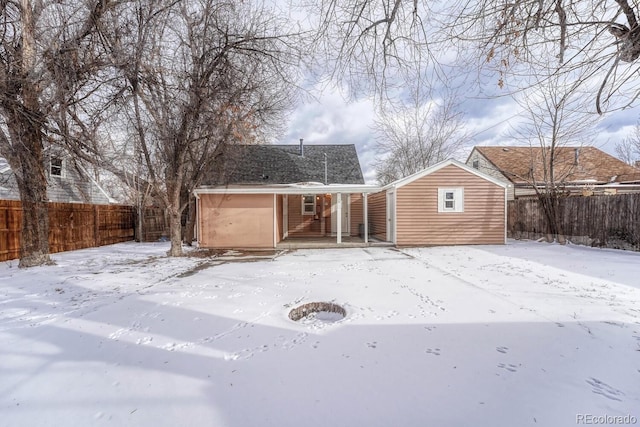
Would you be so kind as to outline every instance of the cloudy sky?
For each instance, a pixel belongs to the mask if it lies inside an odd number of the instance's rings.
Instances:
[[[348,101],[347,91],[324,85],[322,89],[311,90],[316,99],[299,104],[290,114],[286,131],[274,142],[289,144],[297,144],[302,137],[306,144],[339,144],[352,143],[356,145],[366,182],[375,183],[375,172],[373,166],[376,155],[376,144],[372,127],[376,116],[373,98],[364,98]],[[488,83],[480,87],[474,86],[460,92],[467,99],[460,104],[465,116],[466,129],[472,137],[466,150],[460,153],[458,160],[464,161],[474,145],[504,145],[515,144],[509,134],[521,119],[521,109],[514,100],[497,89],[497,78],[489,77]],[[630,134],[640,117],[640,111],[637,107],[610,113],[604,116],[598,126],[594,140],[594,145],[615,156],[615,144]],[[298,3],[290,0],[272,0],[277,4],[282,4],[291,21],[295,21],[303,27],[310,25],[308,9],[291,6]],[[463,72],[456,75],[447,75],[446,79],[457,82],[469,79],[481,79],[478,67],[471,67],[468,73]],[[452,49],[438,53],[443,56],[438,60],[443,64],[455,61],[456,50]],[[595,110],[595,98],[589,94],[588,109]],[[484,92],[494,96],[472,96],[468,94]],[[585,122],[598,121],[597,115],[585,118]],[[332,64],[324,64],[327,70],[331,71]],[[603,73],[609,68],[602,68]],[[476,51],[470,56],[475,57]]]
[[[356,145],[366,182],[375,183],[374,160],[376,156],[376,142],[373,135],[372,126],[376,116],[373,99],[364,99],[348,102],[344,93],[335,88],[327,88],[318,92],[317,100],[304,102],[292,111],[286,131],[278,140],[277,143],[297,144],[300,138],[304,139],[305,144],[339,144],[352,143]],[[518,121],[518,105],[508,97],[470,100],[461,105],[465,109],[466,125],[473,138],[468,147],[458,160],[464,161],[474,145],[511,145],[513,141],[508,135],[510,130]],[[607,114],[598,128],[595,145],[615,156],[615,143],[629,134],[635,125],[640,113],[637,107],[627,110]]]

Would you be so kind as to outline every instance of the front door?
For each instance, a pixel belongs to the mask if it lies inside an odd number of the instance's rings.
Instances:
[[[350,233],[350,203],[349,205],[350,195],[348,194],[341,194],[342,201],[341,212],[341,231],[343,236],[348,236]],[[337,205],[338,195],[333,193],[331,200],[331,231],[333,235],[337,234]]]
[[[393,243],[396,243],[396,235],[395,237],[396,225],[395,192],[387,192],[386,203],[387,210],[386,215],[387,219],[386,236],[386,240]]]

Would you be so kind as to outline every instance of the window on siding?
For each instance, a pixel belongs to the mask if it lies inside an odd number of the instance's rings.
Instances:
[[[58,157],[51,157],[50,162],[50,175],[53,176],[63,177],[63,159]]]
[[[478,169],[479,169],[479,162],[478,160],[474,160],[472,164],[473,168]]]
[[[453,212],[464,212],[464,193],[463,188],[438,188],[438,212],[446,213]]]
[[[313,195],[303,195],[302,200],[302,214],[305,215],[314,215],[315,213],[316,206],[315,201],[316,203],[316,197]]]

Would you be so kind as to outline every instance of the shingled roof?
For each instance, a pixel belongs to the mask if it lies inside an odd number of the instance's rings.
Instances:
[[[616,158],[594,147],[587,146],[583,147],[559,147],[555,149],[554,175],[556,181],[571,182],[590,182],[594,183],[629,182],[640,180],[640,170],[631,166]],[[531,182],[532,178],[539,182],[544,182],[543,147],[489,146],[478,146],[474,148],[496,167],[506,177],[515,184]]]
[[[353,144],[343,145],[304,145],[303,155],[299,145],[229,145],[217,159],[212,169],[203,182],[203,186],[212,186],[236,184],[286,184],[306,182],[314,182],[325,183],[325,152],[327,161],[327,184],[365,184],[356,150]]]

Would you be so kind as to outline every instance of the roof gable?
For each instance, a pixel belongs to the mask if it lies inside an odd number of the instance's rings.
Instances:
[[[483,179],[501,187],[506,188],[508,184],[495,178],[481,172],[453,159],[449,159],[436,164],[412,175],[400,179],[388,184],[382,188],[384,190],[394,188],[398,188],[403,186],[436,172],[445,167],[452,165]]]
[[[559,147],[555,148],[554,175],[554,181],[589,183],[627,182],[640,179],[640,171],[616,158],[594,147],[587,146],[583,147]],[[542,147],[512,146],[477,146],[473,149],[481,154],[500,172],[508,179],[515,183],[544,182],[544,164],[550,150]]]
[[[216,160],[210,172],[202,183],[206,186],[241,184],[263,185],[268,184],[288,184],[302,182],[325,182],[325,157],[327,184],[365,184],[356,150],[353,144],[344,145],[305,145],[303,155],[300,154],[300,145],[229,145],[225,150]]]

